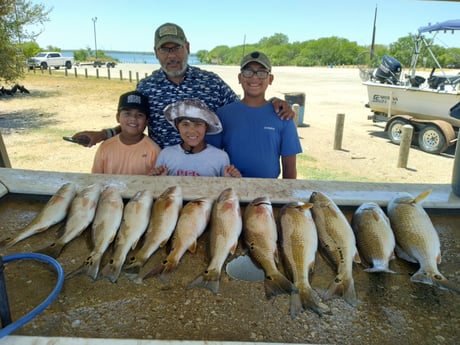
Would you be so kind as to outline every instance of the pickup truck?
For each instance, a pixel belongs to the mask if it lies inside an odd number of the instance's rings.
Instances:
[[[68,57],[62,56],[62,54],[58,52],[40,52],[34,57],[28,59],[27,63],[30,70],[35,69],[33,68],[47,69],[50,67],[55,67],[53,68],[58,69],[62,66],[68,69],[72,68],[74,61],[74,57]]]

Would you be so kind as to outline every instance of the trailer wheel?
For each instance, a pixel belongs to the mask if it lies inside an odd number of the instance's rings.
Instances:
[[[70,61],[66,61],[65,65],[66,69],[71,69],[72,67],[72,63]]]
[[[387,133],[390,140],[395,144],[399,145],[401,141],[402,126],[403,126],[409,123],[408,122],[404,120],[400,119],[394,119],[388,126]]]
[[[418,136],[418,147],[425,152],[436,154],[442,153],[447,149],[448,145],[444,134],[441,129],[434,125],[427,125],[420,129]]]
[[[48,69],[48,66],[46,62],[42,62],[40,66],[41,69],[44,70]]]

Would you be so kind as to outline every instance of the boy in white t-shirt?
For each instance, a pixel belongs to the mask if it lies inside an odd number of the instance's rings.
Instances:
[[[121,128],[121,132],[115,136],[101,143],[96,152],[92,169],[92,173],[142,175],[149,175],[154,168],[156,160],[161,150],[160,148],[154,141],[144,134],[148,119],[149,111],[148,98],[135,91],[131,91],[120,96],[116,118]]]
[[[205,139],[205,135],[217,134],[223,130],[219,118],[204,103],[196,99],[187,99],[185,100],[176,102],[167,106],[164,111],[165,116],[169,123],[179,131],[182,141],[181,143],[173,146],[166,147],[161,151],[152,174],[157,175],[188,176],[212,176],[241,177],[239,171],[230,163],[229,158],[226,152],[211,145],[206,143]]]

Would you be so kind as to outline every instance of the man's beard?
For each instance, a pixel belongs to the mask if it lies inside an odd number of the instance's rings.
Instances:
[[[183,64],[181,69],[177,71],[169,71],[163,66],[161,66],[162,69],[168,77],[172,78],[176,78],[183,75],[185,72],[187,68],[188,64],[188,54],[187,57],[183,59]]]

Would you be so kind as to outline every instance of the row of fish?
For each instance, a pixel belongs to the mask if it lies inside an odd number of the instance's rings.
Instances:
[[[116,282],[123,268],[134,275],[137,282],[156,274],[166,283],[187,250],[195,252],[198,238],[210,224],[210,261],[208,267],[188,287],[205,287],[217,295],[222,268],[229,254],[234,254],[241,233],[250,256],[265,272],[265,292],[268,299],[282,293],[290,294],[290,310],[293,317],[303,310],[311,309],[320,315],[327,310],[309,283],[318,249],[334,268],[336,275],[324,296],[326,300],[335,296],[342,296],[351,305],[357,304],[352,271],[354,261],[368,265],[367,272],[390,272],[389,263],[395,249],[399,257],[420,264],[420,270],[412,276],[411,281],[426,283],[458,293],[458,289],[444,278],[437,268],[441,258],[439,238],[428,216],[419,203],[430,193],[426,191],[416,198],[406,195],[396,197],[388,203],[388,217],[376,203],[365,203],[357,209],[350,224],[337,205],[323,193],[312,192],[309,202],[295,202],[284,205],[275,221],[271,201],[266,197],[256,198],[246,206],[242,216],[238,197],[232,188],[225,189],[215,201],[207,196],[193,200],[184,205],[180,186],[168,187],[155,201],[150,190],[139,191],[124,205],[120,192],[114,187],[103,187],[98,184],[90,185],[77,194],[75,184],[69,183],[63,185],[31,223],[13,238],[7,238],[0,242],[0,251],[30,236],[43,231],[67,218],[60,235],[55,242],[40,251],[54,257],[58,256],[65,245],[78,236],[91,224],[93,249],[82,265],[68,276],[84,273],[96,280],[99,275]],[[171,248],[166,258],[149,272],[140,274],[140,269],[155,251],[171,239]],[[113,241],[114,245],[107,264],[99,271],[102,257]],[[279,248],[283,258],[285,277],[279,269]]]

